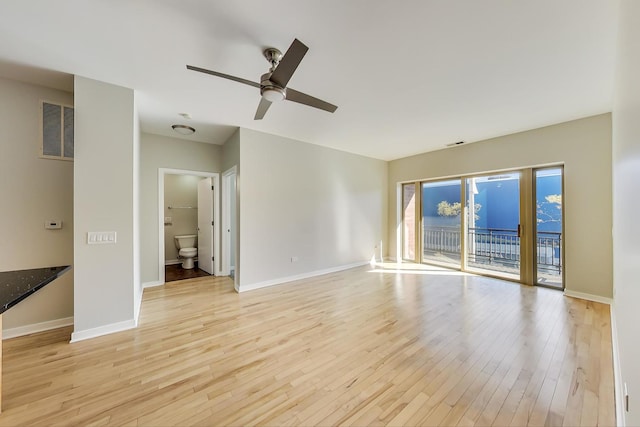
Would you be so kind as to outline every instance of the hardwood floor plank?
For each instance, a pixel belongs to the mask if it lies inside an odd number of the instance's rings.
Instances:
[[[598,396],[598,425],[605,426],[611,420],[615,420],[615,415],[616,411],[615,404],[614,381],[613,375],[608,375],[608,372],[613,371],[613,359],[611,329],[611,319],[610,306],[601,306],[600,327],[600,334],[601,338],[600,345],[600,365],[598,368],[599,373]]]
[[[550,368],[557,356],[560,350],[558,344],[566,329],[566,323],[562,315],[562,310],[556,309],[556,314],[553,318],[553,325],[539,361],[531,378],[524,392],[524,394],[510,422],[512,425],[526,425],[530,423],[532,415],[538,404],[537,411],[546,416],[556,382],[549,378],[545,383],[545,378]]]
[[[4,344],[4,410],[0,416],[0,426],[31,425],[116,425],[120,426],[191,425],[345,425],[615,425],[610,313],[606,305],[565,297],[559,292],[417,265],[415,271],[364,267],[240,294],[235,293],[231,279],[210,277],[187,280],[145,290],[138,328],[70,345],[70,327],[8,340]]]

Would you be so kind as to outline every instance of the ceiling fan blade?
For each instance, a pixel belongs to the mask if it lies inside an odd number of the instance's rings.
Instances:
[[[297,39],[294,40],[280,61],[278,65],[271,75],[270,80],[284,89],[305,55],[309,48]]]
[[[338,107],[325,101],[319,99],[287,87],[286,92],[286,100],[306,105],[326,111],[333,113]]]
[[[265,99],[265,98],[261,97],[257,110],[254,117],[254,120],[260,120],[262,119],[272,103],[272,102]]]
[[[260,88],[260,84],[252,81],[237,77],[218,72],[198,67],[187,65],[187,69],[195,71],[220,77],[242,83],[258,88]]]

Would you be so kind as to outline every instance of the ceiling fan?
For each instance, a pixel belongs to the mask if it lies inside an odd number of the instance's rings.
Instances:
[[[327,102],[287,87],[287,84],[308,50],[308,47],[295,38],[290,47],[284,55],[277,48],[267,48],[262,52],[271,65],[269,71],[261,76],[260,83],[256,83],[252,81],[222,73],[198,67],[187,65],[187,69],[224,78],[259,88],[262,97],[253,120],[261,120],[273,102],[284,100],[292,101],[333,113],[338,107]]]

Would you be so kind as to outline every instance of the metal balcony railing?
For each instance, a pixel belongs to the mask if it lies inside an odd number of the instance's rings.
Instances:
[[[516,230],[489,228],[468,228],[468,261],[485,264],[491,264],[498,263],[506,266],[515,267],[519,265],[520,257],[520,239]]]
[[[492,228],[469,228],[466,242],[468,262],[483,264],[498,264],[508,267],[515,267],[519,265],[520,259],[520,241],[517,230]],[[557,275],[561,274],[562,265],[561,242],[561,232],[537,232],[536,243],[538,271]],[[459,227],[446,227],[425,227],[423,231],[423,249],[426,255],[433,252],[444,254],[459,255],[461,246]]]
[[[536,240],[538,270],[541,272],[543,271],[550,274],[561,274],[562,270],[562,244],[562,237],[560,232],[538,232]]]

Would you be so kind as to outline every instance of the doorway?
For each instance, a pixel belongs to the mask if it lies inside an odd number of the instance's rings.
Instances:
[[[461,260],[461,193],[461,179],[449,180],[422,183],[422,234],[423,261],[447,267],[455,267],[460,268]]]
[[[513,172],[465,178],[467,200],[466,235],[467,262],[466,269],[471,272],[496,276],[518,281],[520,280],[521,258],[520,244],[521,240],[520,189],[521,172]]]
[[[215,202],[219,199],[219,173],[214,173],[176,169],[158,168],[158,275],[160,283],[166,283],[165,262],[167,251],[175,251],[176,249],[172,242],[167,242],[165,228],[172,226],[175,220],[174,216],[189,212],[194,218],[194,224],[185,230],[180,230],[179,234],[196,234],[198,238],[198,263],[200,263],[202,254],[210,259],[204,269],[209,269],[205,274],[211,274],[220,275],[219,260],[220,235],[219,230],[219,204]],[[200,196],[196,202],[173,204],[169,210],[169,200],[165,200],[165,184],[175,176],[189,177],[199,183],[203,182],[210,183],[210,196],[205,200]],[[198,222],[200,214],[200,205],[204,205],[202,211],[211,219],[207,221],[210,225],[199,230]],[[194,190],[198,192],[198,184]]]
[[[222,224],[221,229],[222,233],[221,246],[221,275],[227,275],[233,278],[237,289],[238,277],[237,222],[237,167],[234,166],[222,174]]]

